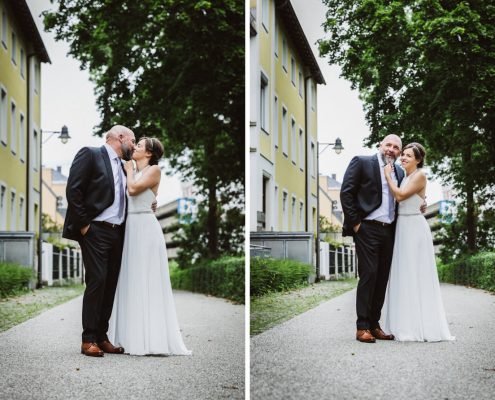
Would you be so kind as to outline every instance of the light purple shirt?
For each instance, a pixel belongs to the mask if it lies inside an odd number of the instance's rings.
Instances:
[[[122,190],[124,201],[124,211],[125,209],[125,197],[126,183],[125,176],[122,170],[121,161],[117,154],[112,147],[105,143],[104,145],[108,153],[113,174],[115,198],[113,203],[94,219],[94,221],[105,221],[114,224],[123,224],[125,217],[125,211],[123,216],[119,219],[119,209],[121,194]]]
[[[392,223],[395,218],[395,214],[390,212],[390,201],[393,201],[393,206],[395,211],[395,201],[391,195],[388,184],[385,177],[384,172],[384,163],[379,152],[377,155],[380,167],[380,171],[382,192],[382,201],[380,206],[366,217],[365,220],[374,220],[386,223]],[[392,179],[397,185],[397,179],[395,173],[392,173]],[[394,169],[398,167],[397,165],[394,165]]]

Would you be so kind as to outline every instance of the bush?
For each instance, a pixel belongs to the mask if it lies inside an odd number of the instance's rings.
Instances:
[[[448,264],[439,263],[437,267],[440,281],[471,286],[490,291],[495,292],[495,252],[485,252],[470,256],[464,257]]]
[[[268,258],[252,257],[250,265],[250,293],[254,296],[259,296],[272,291],[283,291],[308,283],[308,277],[314,273],[314,268],[310,265],[297,261],[288,259],[284,260]]]
[[[34,273],[30,268],[15,264],[11,263],[0,263],[0,297],[3,298],[8,296],[13,295],[22,290],[27,289],[30,279],[34,278]]]
[[[199,260],[191,267],[184,269],[179,269],[176,263],[170,263],[170,275],[173,288],[208,294],[220,297],[227,298],[239,303],[244,303],[245,299],[245,261],[244,257],[222,257],[216,260]]]

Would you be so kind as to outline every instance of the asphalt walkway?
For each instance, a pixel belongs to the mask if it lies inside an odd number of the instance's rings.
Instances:
[[[350,291],[251,339],[251,399],[385,399],[389,400],[438,399],[495,399],[495,296],[481,290],[445,284],[441,284],[442,293],[451,332],[456,338],[455,342],[421,343],[386,341],[378,341],[374,344],[361,343],[355,340],[355,290]]]
[[[194,352],[191,357],[178,356],[170,357],[117,355],[107,354],[102,358],[92,358],[80,354],[81,316],[82,296],[70,301],[0,334],[0,399],[189,399],[244,399],[244,367],[244,306],[233,304],[225,300],[177,290],[175,297],[178,317],[186,346]]]

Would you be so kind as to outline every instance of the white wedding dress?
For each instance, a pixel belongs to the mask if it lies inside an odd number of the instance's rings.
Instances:
[[[432,236],[428,223],[419,210],[423,200],[417,193],[399,203],[393,255],[385,301],[385,320],[384,331],[393,334],[396,340],[403,341],[442,341],[455,339],[450,333],[445,314],[440,288],[435,259]],[[401,188],[408,184],[408,176],[402,180]]]
[[[160,224],[151,210],[151,204],[155,200],[155,196],[151,189],[147,189],[134,197],[127,195],[128,205],[128,211],[121,267],[108,333],[109,339],[113,344],[123,346],[126,353],[133,355],[149,355],[153,354],[168,355],[190,355],[191,353],[184,345],[177,318],[169,274],[168,262],[164,238]],[[137,173],[136,180],[140,177],[142,173]]]

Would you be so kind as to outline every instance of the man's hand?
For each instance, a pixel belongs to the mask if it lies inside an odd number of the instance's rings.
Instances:
[[[151,204],[151,208],[153,212],[156,212],[157,206],[157,202],[156,200]]]
[[[358,225],[357,223],[357,225],[353,227],[354,232],[357,233],[359,231],[361,224],[360,222]]]
[[[420,207],[421,214],[422,213],[424,214],[425,213],[427,208],[426,197],[425,198],[425,199]]]
[[[90,224],[88,224],[88,225],[80,229],[80,232],[84,237],[89,229],[90,225]]]

